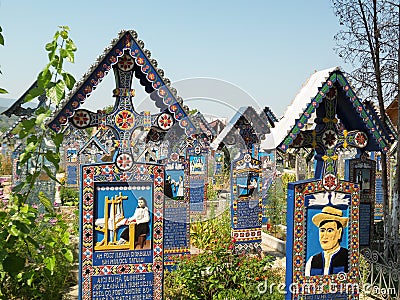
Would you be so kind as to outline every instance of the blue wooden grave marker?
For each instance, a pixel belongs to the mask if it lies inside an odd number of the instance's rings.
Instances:
[[[262,186],[262,169],[261,162],[258,158],[260,142],[269,131],[269,127],[266,122],[265,113],[258,114],[253,107],[241,107],[220,134],[214,141],[211,146],[215,150],[231,147],[239,152],[237,159],[231,161],[231,235],[234,240],[235,247],[235,251],[247,253],[261,253],[262,205],[261,184]]]
[[[162,299],[163,261],[163,200],[164,170],[162,165],[139,164],[133,163],[130,171],[122,171],[114,163],[87,165],[82,167],[82,193],[81,216],[82,216],[80,254],[80,299],[116,299],[120,297],[148,299]],[[139,209],[148,214],[149,220],[135,226],[133,222],[139,222],[138,204],[141,199],[146,199],[145,209]],[[128,239],[123,239],[125,231],[129,232]],[[144,232],[140,225],[149,226]],[[141,234],[137,236],[138,229]]]
[[[78,188],[80,183],[79,172],[80,159],[79,158],[79,152],[82,148],[89,138],[84,130],[77,130],[70,124],[64,131],[64,137],[62,145],[62,148],[64,152],[63,159],[66,180],[65,185],[72,188]]]
[[[231,217],[232,237],[235,241],[235,250],[239,252],[251,253],[261,253],[262,200],[261,190],[262,174],[261,161],[254,158],[248,153],[241,155],[238,159],[233,161],[231,165],[231,195],[232,199],[231,208]]]
[[[376,191],[375,200],[374,219],[376,221],[381,221],[383,218],[383,198],[382,179],[380,174],[378,175],[376,175],[375,183]]]
[[[340,180],[334,191],[327,191],[321,180],[307,180],[288,184],[288,192],[287,239],[286,249],[287,253],[286,272],[286,299],[358,299],[360,291],[359,280],[359,248],[358,237],[360,229],[358,220],[359,206],[359,189],[357,184]],[[324,264],[327,257],[324,250],[330,246],[320,237],[322,236],[320,227],[333,225],[337,220],[341,225],[341,240],[329,260],[330,264]]]
[[[381,134],[375,124],[339,69],[335,68],[315,73],[302,88],[280,122],[274,127],[280,143],[278,149],[285,151],[289,148],[312,148],[315,152],[316,167],[314,179],[290,183],[288,190],[287,239],[287,252],[286,299],[359,299],[359,222],[360,206],[359,183],[338,180],[336,165],[338,157],[337,153],[340,148],[354,147],[366,151],[388,151],[387,141]],[[314,130],[303,130],[310,125],[308,120],[316,115]],[[326,232],[334,234],[328,240]],[[356,288],[349,290],[344,283]]]
[[[184,183],[186,162],[185,158],[177,153],[172,153],[169,159],[164,161],[163,163],[165,167],[165,183],[164,192],[165,196],[164,217],[164,264],[168,270],[171,270],[175,264],[175,258],[184,255],[190,255],[190,205],[188,197],[184,197],[185,192],[184,187]]]
[[[276,177],[276,150],[267,151],[259,152],[259,158],[261,162],[262,170],[261,194],[262,196],[262,223],[265,224],[268,222],[267,212],[268,198],[268,192]]]
[[[195,201],[198,190],[190,188],[190,182],[194,179],[203,179],[202,182],[207,182],[207,172],[194,174],[191,174],[189,169],[190,157],[186,158],[187,153],[193,153],[189,149],[193,149],[193,146],[203,146],[203,154],[208,155],[208,142],[211,132],[207,127],[206,121],[199,112],[192,118],[196,121],[197,134],[191,136],[190,138],[183,134],[182,129],[177,126],[173,126],[164,136],[160,149],[166,158],[161,161],[165,166],[165,210],[164,217],[165,221],[164,226],[164,264],[168,270],[172,270],[175,265],[175,258],[190,255],[190,214],[197,214],[205,212],[205,200],[204,190],[200,197],[200,204]],[[191,206],[192,202],[197,210],[191,212]],[[167,146],[164,150],[161,149],[164,145]],[[206,171],[208,166],[203,166]],[[203,140],[199,141],[200,137]]]
[[[206,206],[207,195],[208,177],[208,162],[209,148],[203,146],[197,143],[196,146],[187,148],[186,153],[187,161],[186,176],[185,191],[189,199],[190,207],[190,213],[193,215],[203,215],[207,213]]]
[[[374,160],[368,159],[365,152],[360,158],[346,160],[345,179],[352,182],[358,183],[360,192],[359,224],[360,230],[359,242],[360,246],[370,246],[373,237],[375,200],[375,187],[376,167],[376,163]]]
[[[150,52],[144,49],[143,41],[138,41],[136,31],[122,31],[119,36],[91,68],[77,85],[48,125],[57,133],[70,121],[76,127],[82,129],[96,125],[100,130],[112,130],[114,137],[114,156],[109,157],[110,163],[87,164],[82,166],[81,199],[80,299],[86,300],[115,299],[162,299],[163,284],[164,190],[164,166],[157,164],[143,164],[135,162],[136,141],[134,137],[134,130],[148,131],[149,140],[159,140],[176,122],[188,137],[195,133],[195,127],[189,117],[188,110],[181,105],[182,99],[176,96],[176,90],[171,87],[168,79],[163,77],[163,71],[156,68],[157,62],[149,58]],[[114,92],[116,99],[113,110],[108,114],[103,111],[94,113],[79,107],[98,85],[112,68],[117,82]],[[134,77],[142,84],[160,109],[161,113],[152,115],[148,112],[137,113],[134,109],[132,99],[135,91],[131,88]]]

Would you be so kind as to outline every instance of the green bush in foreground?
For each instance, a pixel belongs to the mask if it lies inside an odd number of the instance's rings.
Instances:
[[[177,269],[171,272],[165,272],[165,282],[164,287],[165,299],[173,300],[228,299],[283,299],[283,295],[278,293],[277,289],[273,289],[273,293],[261,293],[264,289],[264,282],[267,281],[269,285],[273,283],[277,285],[285,280],[283,270],[271,267],[273,258],[269,256],[261,257],[253,255],[245,255],[234,252],[234,241],[230,237],[230,222],[229,213],[225,213],[219,217],[203,222],[191,223],[191,240],[195,246],[201,249],[199,254],[188,257],[183,257],[177,261]],[[260,284],[261,294],[258,288]]]
[[[31,206],[27,205],[19,206],[11,201],[7,207],[3,207],[0,213],[0,288],[0,299],[61,299],[66,287],[75,284],[70,273],[73,263],[73,255],[70,243],[70,234],[67,224],[61,220],[61,216],[54,213],[40,214],[37,209],[36,205]]]
[[[264,281],[267,280],[268,284],[284,282],[281,274],[283,273],[271,268],[271,257],[267,256],[262,258],[236,254],[232,251],[234,245],[229,243],[226,247],[219,246],[215,249],[206,251],[188,258],[182,258],[179,263],[177,269],[171,272],[166,272],[165,277],[165,298],[177,300],[180,299],[252,299],[283,299],[283,295],[279,294],[275,289],[273,294],[259,292],[258,286],[262,284],[262,291]]]
[[[0,208],[0,299],[17,299],[21,300],[30,299],[61,299],[64,290],[70,283],[70,272],[72,268],[73,256],[69,242],[69,228],[59,215],[54,212],[51,199],[46,198],[43,193],[38,193],[38,199],[34,199],[36,181],[45,173],[52,179],[57,180],[53,171],[59,169],[60,155],[60,148],[63,138],[63,133],[56,134],[46,124],[47,118],[51,116],[53,107],[57,109],[64,99],[67,91],[72,89],[75,83],[73,76],[64,70],[64,61],[74,63],[74,54],[77,49],[74,43],[69,36],[69,26],[60,26],[53,37],[52,41],[44,45],[49,59],[47,64],[39,74],[34,87],[24,97],[24,102],[28,102],[45,95],[43,104],[27,119],[22,120],[11,132],[23,142],[22,152],[19,158],[19,163],[24,173],[24,179],[13,187],[10,197],[10,201]],[[36,205],[27,205],[33,202],[39,203],[45,207],[47,214],[40,214]],[[53,145],[49,148],[49,143]]]
[[[62,205],[67,206],[77,206],[79,203],[79,193],[77,190],[63,186],[61,186],[60,191],[60,197]]]

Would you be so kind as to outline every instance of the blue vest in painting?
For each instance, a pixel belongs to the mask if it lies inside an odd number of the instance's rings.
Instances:
[[[348,250],[341,247],[339,251],[332,255],[328,274],[338,274],[339,272],[343,272],[348,273]],[[320,275],[324,275],[324,257],[322,252],[317,254],[312,257],[311,265],[310,276]]]

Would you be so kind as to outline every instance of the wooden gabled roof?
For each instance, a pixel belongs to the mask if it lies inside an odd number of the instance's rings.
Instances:
[[[111,43],[97,59],[96,61],[76,84],[73,89],[61,104],[60,109],[54,112],[48,124],[50,128],[57,132],[61,131],[63,126],[67,124],[76,111],[99,85],[103,79],[117,62],[119,57],[127,50],[134,59],[135,67],[134,65],[135,76],[154,102],[156,106],[162,110],[167,109],[171,112],[178,123],[185,131],[186,135],[191,135],[195,133],[195,126],[189,118],[189,113],[187,108],[183,106],[183,99],[177,95],[176,89],[172,87],[169,79],[165,77],[162,69],[157,68],[158,62],[154,59],[150,59],[151,55],[150,51],[144,48],[144,42],[138,39],[137,33],[132,30],[124,30],[119,33],[118,37],[111,41]]]

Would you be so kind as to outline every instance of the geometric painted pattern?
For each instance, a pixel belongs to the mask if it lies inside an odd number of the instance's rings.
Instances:
[[[191,189],[190,187],[193,182],[197,182],[197,186],[201,182],[204,187],[203,204],[203,209],[194,211],[191,209],[189,214],[198,216],[207,214],[207,198],[208,176],[208,161],[209,149],[201,146],[195,138],[192,145],[188,145],[196,147],[190,147],[186,148],[186,163],[184,181],[184,199],[189,199],[190,204],[190,199]],[[204,164],[204,174],[194,174],[190,172],[190,158],[198,155],[202,155],[205,159]]]
[[[167,108],[170,113],[172,113],[174,121],[178,122],[179,126],[184,129],[187,136],[194,134],[196,130],[195,126],[190,119],[188,113],[181,103],[181,99],[176,94],[176,90],[170,86],[170,80],[164,77],[164,72],[156,68],[157,62],[149,57],[148,51],[144,49],[144,43],[137,39],[137,33],[133,31],[122,31],[117,39],[112,40],[112,46],[106,49],[104,53],[85,75],[83,79],[78,82],[68,97],[60,106],[61,108],[52,116],[52,120],[48,125],[51,129],[57,132],[61,131],[63,126],[67,124],[69,118],[73,117],[76,112],[79,108],[98,86],[116,63],[118,67],[125,72],[129,72],[135,67],[137,76],[140,76],[140,83],[145,86],[146,91],[149,93],[155,92],[151,98],[156,101],[158,107]],[[117,89],[118,96],[125,97],[131,97],[131,91],[124,89]],[[93,115],[83,114],[79,121],[80,126],[84,126],[92,116]],[[130,126],[129,123],[123,123],[123,126]],[[128,52],[129,56],[124,55]]]
[[[286,271],[287,281],[299,286],[311,286],[324,287],[335,286],[339,287],[348,284],[359,284],[359,206],[360,200],[358,184],[344,181],[339,181],[338,185],[335,191],[344,193],[351,194],[351,200],[349,204],[348,240],[349,262],[348,274],[342,273],[329,275],[305,276],[306,254],[307,210],[305,197],[308,195],[325,191],[321,180],[317,180],[296,184],[294,192],[293,225],[292,231],[293,235],[287,237],[287,253],[291,258],[292,264],[290,272]],[[306,290],[301,293],[294,289],[290,299],[300,299],[311,292]],[[352,294],[347,294],[346,299],[359,299],[359,291]],[[323,299],[334,299],[332,298],[320,298]]]
[[[89,300],[93,298],[92,291],[92,276],[98,275],[127,274],[135,274],[153,272],[153,299],[162,300],[163,287],[162,283],[163,277],[163,238],[164,176],[164,168],[160,165],[133,164],[131,171],[127,172],[122,172],[112,163],[107,164],[82,166],[81,212],[81,238],[80,251],[81,255],[80,266],[80,285],[81,299],[85,300]],[[122,182],[144,182],[153,184],[153,197],[154,201],[153,212],[153,240],[152,263],[117,265],[105,265],[93,266],[94,232],[94,222],[93,217],[94,211],[95,183],[110,182]]]
[[[239,252],[254,253],[261,253],[261,247],[262,215],[262,195],[260,185],[262,181],[261,161],[253,158],[249,153],[244,153],[236,160],[231,162],[231,236],[235,241],[235,251]],[[238,192],[239,188],[238,178],[247,178],[244,182],[246,186],[249,184],[249,173],[258,178],[257,181],[258,183],[253,193],[244,197],[240,196]],[[255,202],[255,207],[250,211],[242,211],[247,209],[247,205],[250,207],[250,202]],[[248,218],[244,219],[243,213],[249,214],[258,214],[256,215],[248,215]],[[239,205],[243,203],[249,203],[244,206]]]
[[[173,126],[174,122],[172,117],[171,116],[171,115],[164,113],[162,113],[162,114],[158,116],[157,121],[159,127],[163,130],[167,130],[171,128]]]
[[[356,130],[347,131],[339,121],[337,115],[338,103],[337,97],[338,93],[336,87],[331,87],[328,93],[326,93],[326,97],[322,104],[317,111],[317,117],[315,120],[316,125],[314,130],[309,130],[301,131],[294,140],[291,146],[294,148],[311,148],[315,150],[316,154],[316,158],[321,164],[323,161],[323,174],[316,174],[316,178],[322,177],[324,186],[326,190],[331,191],[335,190],[338,184],[337,171],[337,162],[338,156],[336,151],[340,148],[347,148],[349,147],[364,148],[368,145],[368,137],[366,133]],[[332,86],[332,83],[328,83],[328,86]]]
[[[378,129],[373,122],[371,117],[364,107],[360,99],[358,98],[348,82],[341,72],[333,72],[323,85],[315,97],[311,99],[311,101],[304,110],[300,118],[296,119],[295,124],[282,142],[278,148],[283,151],[286,151],[296,139],[297,136],[301,133],[301,129],[305,127],[309,119],[325,98],[329,99],[327,96],[336,81],[346,93],[346,95],[359,115],[370,135],[372,135],[382,151],[386,153],[389,149],[388,145]]]

